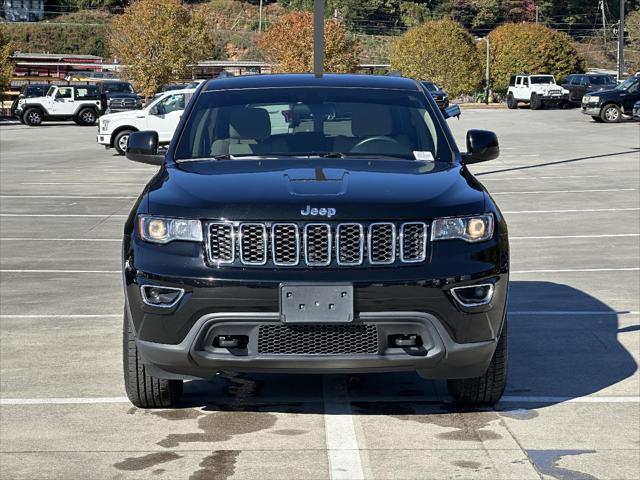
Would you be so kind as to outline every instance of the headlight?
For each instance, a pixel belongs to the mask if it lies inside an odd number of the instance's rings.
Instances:
[[[172,218],[165,218],[142,215],[138,217],[138,229],[140,237],[146,241],[155,243],[164,244],[176,240],[203,242],[202,224],[199,220]]]
[[[110,121],[109,119],[101,119],[100,122],[100,127],[101,131],[107,131]]]
[[[488,240],[492,237],[494,228],[494,221],[492,213],[483,215],[470,217],[444,218],[436,219],[433,221],[431,239],[432,241],[443,240],[460,239],[472,243]]]

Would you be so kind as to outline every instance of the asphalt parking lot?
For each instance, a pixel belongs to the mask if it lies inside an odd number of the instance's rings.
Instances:
[[[133,408],[124,397],[121,368],[122,297],[119,264],[121,227],[132,204],[155,168],[127,161],[95,145],[96,128],[82,128],[70,123],[31,128],[15,124],[0,124],[0,476],[4,479],[422,479],[637,479],[640,466],[640,384],[637,366],[640,355],[640,124],[597,124],[575,110],[464,110],[461,119],[449,121],[462,149],[467,128],[495,129],[503,146],[500,159],[472,168],[492,193],[509,221],[512,252],[509,383],[503,401],[494,409],[460,411],[451,405],[444,383],[425,381],[410,373],[349,376],[222,375],[210,382],[190,382],[180,409],[146,411]]]

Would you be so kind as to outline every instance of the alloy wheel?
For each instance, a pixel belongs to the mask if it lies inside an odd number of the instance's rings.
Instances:
[[[613,122],[617,121],[619,117],[619,110],[615,107],[610,107],[605,110],[605,116],[608,121]]]

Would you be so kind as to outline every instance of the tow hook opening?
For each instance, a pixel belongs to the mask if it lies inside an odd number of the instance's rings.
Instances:
[[[465,307],[472,307],[486,305],[490,303],[493,297],[494,291],[495,289],[494,284],[480,284],[476,285],[472,285],[463,287],[456,287],[451,289],[451,293],[454,299],[461,305]]]
[[[213,346],[217,348],[228,348],[243,349],[247,347],[248,343],[248,336],[244,335],[217,335],[213,341]]]
[[[423,345],[422,339],[420,335],[412,334],[396,334],[388,336],[388,343],[389,347],[396,348],[401,348],[418,347]]]

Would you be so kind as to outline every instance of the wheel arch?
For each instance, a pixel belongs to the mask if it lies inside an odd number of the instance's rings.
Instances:
[[[40,110],[43,115],[45,117],[49,115],[47,108],[40,104],[32,104],[26,103],[22,109],[23,113],[30,109],[36,109]]]
[[[129,125],[121,125],[114,129],[112,133],[111,134],[110,143],[110,147],[114,148],[114,142],[117,135],[124,130],[132,130],[130,131],[135,132],[139,131],[139,129],[133,126]]]

